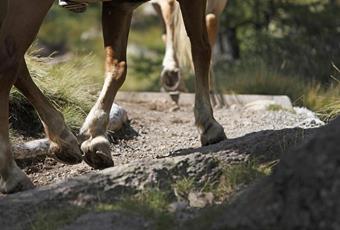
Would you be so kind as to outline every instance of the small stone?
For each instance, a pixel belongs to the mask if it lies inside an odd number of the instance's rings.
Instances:
[[[128,119],[127,113],[125,109],[116,104],[113,104],[110,113],[110,119],[109,123],[108,130],[112,131],[116,131],[120,130],[123,126],[123,125],[127,123]]]
[[[209,205],[212,205],[214,200],[214,195],[210,192],[206,193],[198,192],[190,192],[188,196],[189,203],[191,207],[198,208],[203,208]]]

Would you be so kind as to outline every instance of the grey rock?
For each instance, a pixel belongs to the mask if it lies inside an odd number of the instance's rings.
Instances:
[[[223,214],[217,217],[214,224],[213,229],[248,229],[252,230],[269,229],[287,230],[300,229],[339,229],[340,223],[340,182],[339,178],[340,172],[340,117],[326,127],[319,129],[317,133],[303,144],[291,150],[283,156],[277,168],[272,175],[266,178],[242,194],[236,199],[224,210]]]
[[[214,200],[214,196],[211,192],[207,193],[199,192],[190,192],[188,196],[189,203],[191,207],[198,208],[203,208],[212,205]]]
[[[81,216],[75,220],[72,224],[70,224],[63,228],[63,230],[92,230],[96,229],[107,230],[144,230],[150,229],[150,225],[148,221],[131,213],[127,214],[112,212],[96,213],[91,212]]]
[[[189,207],[188,202],[184,201],[177,201],[179,202],[174,202],[169,205],[168,210],[169,212],[174,213],[185,210],[186,209]]]
[[[110,117],[108,129],[110,131],[116,131],[120,130],[123,126],[125,124],[128,122],[128,118],[126,110],[120,106],[114,103],[113,104],[110,111]]]
[[[46,137],[45,139],[34,140],[21,144],[14,145],[12,148],[12,151],[14,155],[15,159],[21,159],[34,158],[38,156],[42,156],[47,155],[50,144],[49,145],[49,141]]]
[[[156,186],[162,189],[170,189],[173,182],[177,179],[182,177],[193,179],[196,183],[201,184],[207,183],[207,181],[216,181],[221,173],[221,169],[217,161],[212,156],[195,153],[187,156],[181,156],[150,161],[140,161],[107,169],[102,171],[67,180],[64,182],[19,193],[2,197],[0,200],[0,210],[9,210],[5,212],[0,212],[0,226],[5,226],[9,229],[14,229],[19,226],[30,226],[31,222],[36,219],[39,212],[44,212],[44,210],[61,210],[65,207],[76,207],[89,205],[100,202],[114,202],[120,197],[132,194],[145,188],[146,186],[151,187]],[[26,229],[25,227],[21,228],[18,229]]]

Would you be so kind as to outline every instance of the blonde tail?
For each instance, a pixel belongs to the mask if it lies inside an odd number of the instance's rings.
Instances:
[[[173,20],[175,30],[174,35],[174,45],[176,56],[178,60],[180,68],[187,68],[193,70],[194,69],[193,64],[191,50],[191,43],[186,31],[185,26],[180,8],[178,2],[176,2],[176,6],[174,12],[172,20]]]

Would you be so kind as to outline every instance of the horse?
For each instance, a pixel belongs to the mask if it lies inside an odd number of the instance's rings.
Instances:
[[[174,0],[151,0],[152,3],[156,11],[162,20],[164,28],[164,33],[163,38],[166,48],[163,60],[163,69],[161,73],[161,84],[164,90],[169,92],[176,91],[187,91],[181,75],[181,68],[186,67],[192,67],[192,62],[190,46],[190,42],[186,35],[185,26],[182,17],[179,4]],[[206,24],[210,46],[213,48],[216,44],[217,36],[218,34],[220,17],[223,11],[227,7],[228,0],[207,0],[206,11]],[[217,104],[217,103],[214,97],[215,93],[214,94],[215,83],[214,79],[213,68],[210,69],[210,88],[213,104]]]
[[[54,0],[1,0],[0,17],[0,119],[0,193],[10,193],[32,188],[33,184],[28,177],[17,165],[12,154],[9,136],[9,92],[14,85],[30,102],[35,108],[40,118],[50,142],[49,155],[60,161],[70,164],[77,164],[83,160],[93,168],[100,169],[114,166],[106,133],[110,110],[117,92],[124,82],[127,72],[126,53],[128,36],[133,12],[140,5],[150,0],[122,0],[106,1],[102,3],[102,21],[105,55],[105,78],[103,86],[97,100],[85,120],[77,138],[65,124],[63,115],[51,104],[34,82],[28,70],[24,55],[36,36],[42,22],[52,5]],[[200,134],[200,141],[203,146],[220,142],[226,138],[223,127],[215,120],[209,96],[209,81],[208,77],[210,68],[211,52],[205,17],[206,7],[206,0],[195,0],[195,4],[187,0],[178,0],[186,30],[191,43],[192,56],[196,79],[195,87],[196,91],[194,111],[195,122]],[[103,1],[101,0],[76,0],[80,2]]]

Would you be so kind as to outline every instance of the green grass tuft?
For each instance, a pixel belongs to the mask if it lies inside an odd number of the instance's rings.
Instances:
[[[152,221],[156,229],[172,229],[168,226],[174,226],[174,218],[172,214],[168,212],[168,207],[171,202],[168,192],[157,189],[148,189],[133,196],[128,196],[115,203],[109,204],[101,203],[94,209],[99,212],[114,212],[118,211],[120,212],[133,213],[142,216],[148,220]]]
[[[71,207],[69,208],[64,208],[48,210],[42,210],[38,212],[36,216],[31,225],[31,229],[34,230],[57,230],[66,225],[71,223],[78,217],[87,212],[87,210],[83,208],[77,207]]]
[[[226,201],[239,190],[243,188],[256,180],[265,176],[271,171],[269,170],[263,170],[263,165],[256,164],[256,161],[250,161],[248,162],[226,166],[222,175],[220,182],[217,186],[215,190],[215,195],[220,199],[218,200]]]

